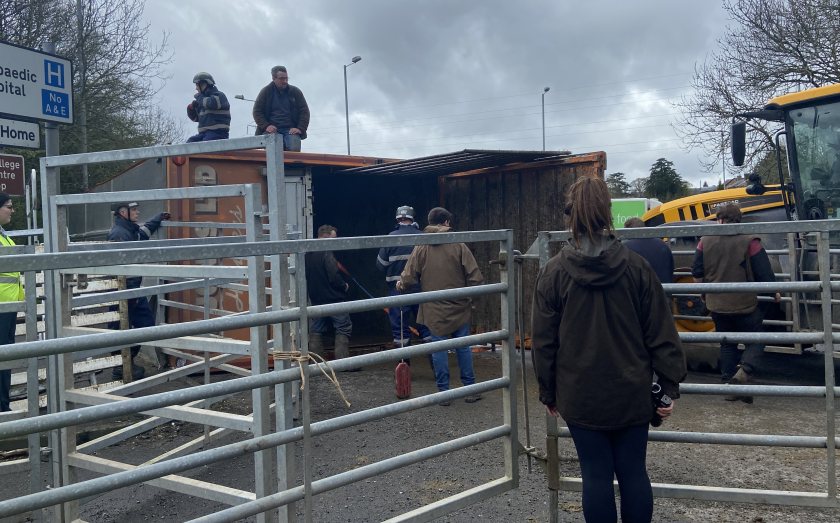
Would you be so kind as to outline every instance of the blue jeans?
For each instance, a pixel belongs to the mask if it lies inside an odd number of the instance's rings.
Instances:
[[[617,518],[613,480],[614,476],[618,481],[621,500],[621,518],[623,523],[651,523],[653,508],[653,496],[650,482],[646,469],[646,450],[648,438],[648,423],[616,430],[594,430],[584,428],[567,423],[578,454],[582,477],[582,501],[584,518],[588,522],[616,522]]]
[[[311,325],[310,329],[313,333],[324,334],[328,331],[328,322],[331,322],[336,333],[350,337],[352,330],[352,323],[349,314],[341,314],[335,316],[321,317],[313,319]]]
[[[187,143],[227,139],[229,138],[229,131],[209,130],[207,131],[201,132],[188,138]]]
[[[282,135],[283,137],[284,150],[288,151],[299,152],[301,151],[301,134],[293,135],[289,134],[289,128],[277,128],[277,133]]]
[[[426,326],[416,323],[416,319],[419,309],[419,304],[414,304],[401,307],[390,307],[388,311],[392,334],[395,345],[400,345],[401,339],[406,346],[412,336],[410,328],[413,323],[419,332],[419,337],[425,341],[429,341],[431,334],[429,330]],[[396,290],[395,286],[389,284],[389,296],[401,295],[400,291]]]
[[[432,360],[435,376],[436,383],[439,391],[444,391],[449,390],[449,374],[448,351],[444,350],[432,353]],[[475,378],[471,348],[468,346],[456,349],[461,381],[464,386],[475,384]],[[431,341],[440,341],[469,335],[470,329],[469,323],[467,323],[448,336],[439,336],[431,335]]]
[[[722,381],[727,382],[736,374],[738,364],[741,363],[747,373],[753,373],[757,368],[763,355],[764,344],[758,343],[746,343],[743,355],[739,351],[737,343],[725,341],[720,343],[720,361]],[[723,314],[712,312],[711,315],[717,332],[762,332],[764,312],[761,307],[757,307],[752,313],[744,314]]]

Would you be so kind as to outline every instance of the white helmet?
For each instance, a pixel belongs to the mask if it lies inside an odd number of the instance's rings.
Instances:
[[[396,219],[398,220],[405,219],[409,219],[413,220],[415,212],[414,208],[410,206],[405,205],[398,208],[396,212]]]

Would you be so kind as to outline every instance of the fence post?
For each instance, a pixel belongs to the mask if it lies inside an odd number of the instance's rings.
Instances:
[[[821,303],[824,340],[825,383],[826,391],[826,410],[827,488],[827,494],[830,500],[835,500],[837,496],[837,487],[835,470],[836,466],[835,421],[835,402],[834,387],[835,383],[834,368],[834,348],[832,326],[832,299],[829,232],[821,231],[818,237],[818,256],[820,280],[822,285],[821,298]]]
[[[511,428],[505,442],[504,451],[506,476],[513,481],[514,488],[518,487],[519,481],[519,473],[518,456],[520,448],[516,408],[517,376],[515,359],[516,355],[515,349],[516,345],[515,339],[516,321],[515,323],[517,287],[519,283],[516,277],[513,243],[513,230],[506,230],[506,237],[500,246],[500,283],[507,283],[507,289],[501,296],[501,329],[509,331],[507,337],[502,343],[502,374],[510,380],[508,385],[502,392],[504,419],[504,423]]]

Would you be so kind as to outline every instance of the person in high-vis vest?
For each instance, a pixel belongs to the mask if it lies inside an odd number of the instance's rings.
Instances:
[[[0,302],[14,302],[25,300],[19,272],[0,272]],[[10,195],[0,192],[0,248],[13,247],[17,244],[8,236],[3,226],[9,225],[14,209]],[[14,344],[17,312],[1,312],[0,317],[0,345]],[[10,411],[11,369],[0,370],[0,412]]]

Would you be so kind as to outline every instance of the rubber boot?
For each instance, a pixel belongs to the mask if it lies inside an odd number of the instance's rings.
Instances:
[[[319,356],[324,357],[323,335],[319,333],[309,333],[309,352],[316,354]]]
[[[350,356],[349,351],[349,342],[350,340],[348,336],[340,334],[335,334],[335,360],[348,358]],[[360,368],[355,368],[346,370],[346,372],[355,372],[361,370]]]
[[[740,367],[729,383],[737,385],[746,385],[749,381],[749,373],[746,372],[743,367]],[[727,401],[742,401],[748,404],[752,404],[754,400],[753,396],[743,395],[731,395],[724,398]]]

